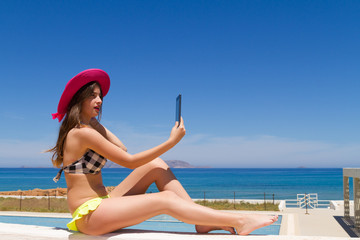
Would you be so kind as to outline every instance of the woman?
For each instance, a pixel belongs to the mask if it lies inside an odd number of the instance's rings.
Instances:
[[[99,69],[89,69],[78,74],[68,82],[62,95],[58,107],[58,113],[53,114],[53,118],[58,118],[59,122],[65,117],[60,127],[58,140],[55,147],[49,150],[54,152],[52,158],[53,164],[57,167],[63,166],[54,180],[57,181],[60,177],[62,171],[64,171],[68,190],[67,198],[69,209],[73,216],[73,220],[68,225],[69,229],[92,235],[100,235],[143,222],[143,221],[160,214],[167,214],[189,224],[195,224],[196,232],[205,233],[217,229],[222,229],[234,233],[245,235],[258,228],[271,224],[277,220],[277,216],[253,215],[244,215],[222,212],[195,204],[165,162],[158,157],[176,145],[186,133],[183,119],[178,127],[177,121],[171,131],[170,136],[166,141],[155,147],[142,152],[131,155],[121,141],[113,134],[96,120],[101,111],[103,96],[107,95],[110,85],[109,76],[103,71]],[[102,182],[101,169],[104,165],[107,158],[120,165],[135,170],[112,191],[108,193]],[[155,182],[159,192],[157,193],[145,194],[148,187]]]

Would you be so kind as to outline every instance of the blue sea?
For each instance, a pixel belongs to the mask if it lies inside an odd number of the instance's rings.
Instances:
[[[264,193],[266,199],[296,199],[296,194],[313,193],[317,193],[320,200],[343,200],[343,181],[341,168],[247,168],[195,168],[193,169],[173,169],[174,173],[192,198],[196,198],[235,199],[264,199]],[[58,170],[54,168],[0,168],[0,191],[6,191],[27,190],[37,188],[44,189],[48,189],[60,187],[66,187],[64,175],[57,184],[52,180]],[[106,168],[102,170],[104,184],[107,186],[116,186],[132,171],[124,168]],[[156,185],[152,185],[147,192],[157,192]]]

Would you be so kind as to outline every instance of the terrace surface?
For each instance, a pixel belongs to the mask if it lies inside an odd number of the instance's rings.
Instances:
[[[241,236],[215,233],[211,234],[200,234],[181,232],[169,232],[142,230],[125,229],[101,236],[95,237],[68,231],[64,228],[59,228],[36,226],[4,223],[0,223],[0,231],[1,239],[40,239],[38,240],[47,239],[124,239],[122,240],[132,239],[196,239],[274,239],[275,235],[269,235],[263,236],[257,235]],[[340,224],[339,220],[343,215],[343,207],[340,202],[336,210],[330,209],[310,209],[307,215],[305,209],[286,209],[280,212],[255,212],[263,214],[278,214],[283,216],[280,231],[280,235],[276,235],[276,239],[293,239],[298,240],[302,239],[317,240],[332,240],[351,239],[346,227]],[[69,214],[15,212],[0,212],[0,215],[13,216],[31,216],[54,217],[70,217]],[[245,211],[232,211],[239,213],[254,213]]]

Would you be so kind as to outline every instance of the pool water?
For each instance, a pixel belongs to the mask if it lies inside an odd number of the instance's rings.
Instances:
[[[127,228],[128,229],[149,230],[156,231],[179,232],[189,232],[194,233],[195,229],[193,225],[187,224],[180,221],[170,216],[166,215],[159,215],[144,222]],[[66,228],[66,224],[72,219],[68,218],[63,218],[41,217],[15,216],[0,216],[0,222],[5,223],[31,225],[51,227],[60,228]],[[282,218],[280,214],[278,221],[271,225],[256,230],[251,233],[251,235],[279,235]],[[214,231],[214,233],[229,233],[225,231],[219,230],[218,231]]]

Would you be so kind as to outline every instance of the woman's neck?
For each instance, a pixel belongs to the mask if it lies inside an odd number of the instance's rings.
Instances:
[[[86,118],[88,117],[81,116],[80,119],[80,124],[88,126],[90,126],[91,118]]]
[[[90,126],[90,123],[86,123],[82,121],[80,121],[80,124],[87,126]]]

